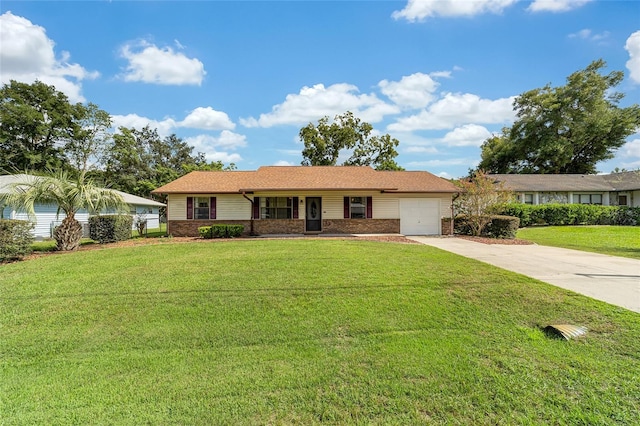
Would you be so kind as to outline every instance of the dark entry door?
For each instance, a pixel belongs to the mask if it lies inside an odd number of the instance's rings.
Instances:
[[[322,230],[321,203],[321,197],[306,197],[306,231],[311,232],[316,232]]]

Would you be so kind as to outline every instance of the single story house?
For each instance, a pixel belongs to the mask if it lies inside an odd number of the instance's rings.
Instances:
[[[245,233],[264,234],[354,234],[399,233],[410,235],[447,234],[451,232],[452,198],[459,191],[451,182],[424,171],[379,171],[367,166],[266,166],[254,171],[194,171],[153,191],[154,194],[167,194],[167,232],[174,236],[198,236],[198,227],[219,223],[244,225]]]
[[[496,174],[488,175],[499,183],[503,183],[505,187],[515,192],[519,201],[528,204],[569,203],[640,207],[640,171],[625,172],[597,175],[565,174]]]
[[[165,204],[152,200],[129,194],[121,191],[113,190],[122,196],[125,202],[129,205],[130,212],[136,219],[136,216],[147,220],[147,229],[159,228],[160,224],[160,219],[159,209],[166,206]],[[53,229],[61,223],[65,216],[64,212],[57,213],[57,205],[49,204],[36,204],[34,207],[36,217],[33,232],[34,237],[49,238],[53,236]],[[0,205],[0,218],[8,219],[31,220],[26,212],[16,210],[8,206],[4,206]],[[24,175],[4,175],[0,177],[0,193],[8,193],[8,185],[19,180]],[[85,228],[85,234],[88,235],[88,222],[89,214],[87,210],[82,210],[77,213],[75,217]],[[135,229],[135,219],[134,221],[133,229]]]

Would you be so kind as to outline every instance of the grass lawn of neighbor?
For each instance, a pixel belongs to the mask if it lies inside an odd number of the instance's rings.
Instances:
[[[365,241],[293,239],[174,243],[46,255],[35,259],[0,266],[0,424],[6,425],[43,424],[373,424],[589,424],[640,424],[640,315],[527,278],[426,246]],[[560,323],[583,325],[590,329],[585,336],[568,342],[544,335],[543,326]]]
[[[603,254],[640,259],[640,226],[550,226],[548,227],[535,227],[520,229],[517,234],[517,238],[531,241],[538,244],[599,253]]]

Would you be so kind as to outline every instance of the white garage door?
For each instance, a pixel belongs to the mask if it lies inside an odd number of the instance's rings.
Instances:
[[[400,230],[403,235],[429,235],[440,234],[440,200],[436,199],[400,199]]]

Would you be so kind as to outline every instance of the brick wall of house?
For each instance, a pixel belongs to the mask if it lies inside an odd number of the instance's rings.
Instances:
[[[331,219],[329,220],[323,220],[322,229],[322,233],[334,233],[365,234],[388,233],[400,233],[400,219]]]
[[[442,218],[441,221],[441,234],[444,235],[452,235],[452,227],[453,219],[451,218]]]
[[[254,221],[254,230],[258,235],[279,234],[304,234],[305,221],[297,219],[261,219]]]
[[[236,224],[245,226],[243,235],[250,235],[250,220],[225,220],[221,221],[207,220],[168,220],[168,234],[177,237],[199,237],[198,228],[204,226],[210,226],[217,223],[220,224],[230,224],[228,225]]]
[[[322,233],[353,234],[400,233],[400,219],[332,219],[323,221]],[[251,228],[251,221],[247,220],[168,220],[169,234],[176,237],[197,237],[199,227],[212,225],[216,223],[223,224],[239,224],[244,226],[244,236],[249,236]],[[304,234],[304,220],[275,220],[261,219],[254,221],[254,232],[260,235],[277,234]]]

